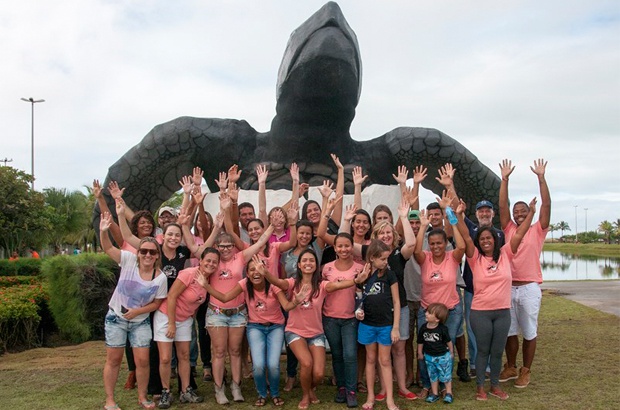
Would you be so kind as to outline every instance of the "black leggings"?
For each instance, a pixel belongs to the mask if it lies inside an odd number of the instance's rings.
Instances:
[[[478,386],[484,385],[486,365],[490,363],[490,374],[491,386],[499,386],[499,378],[502,362],[502,357],[511,323],[510,309],[488,310],[473,310],[472,308],[470,315],[471,326],[475,336],[478,350],[476,360],[476,381]]]

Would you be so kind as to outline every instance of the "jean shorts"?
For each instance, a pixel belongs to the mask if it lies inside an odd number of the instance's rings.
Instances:
[[[306,340],[308,347],[312,346],[325,347],[326,345],[326,339],[324,334],[320,334],[309,338],[306,338],[295,333],[289,331],[285,331],[285,340],[288,345],[300,339]]]
[[[381,326],[381,327],[365,325],[364,323],[360,322],[358,328],[358,342],[363,345],[369,345],[374,343],[378,343],[385,346],[392,346],[391,333],[393,326]]]
[[[173,339],[168,338],[166,334],[168,330],[168,323],[169,325],[168,315],[158,310],[155,312],[153,320],[153,325],[154,340],[157,342],[168,342],[172,343],[173,341],[182,342],[191,342],[192,336],[191,338],[193,323],[193,319],[191,316],[183,322],[176,321],[176,331]]]
[[[206,313],[206,327],[229,327],[233,328],[238,327],[245,327],[247,324],[247,308],[238,313],[228,316],[222,313],[217,313],[209,307]]]
[[[124,348],[128,337],[132,348],[137,348],[150,347],[152,336],[151,321],[149,315],[141,322],[131,322],[118,315],[110,308],[105,317],[105,342],[107,347],[118,348]]]

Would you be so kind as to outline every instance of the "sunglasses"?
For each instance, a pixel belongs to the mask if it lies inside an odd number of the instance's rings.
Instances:
[[[221,249],[228,250],[232,249],[234,245],[231,244],[221,245],[222,244],[218,245],[218,248]]]
[[[150,254],[152,256],[158,255],[159,252],[155,249],[144,249],[144,248],[138,250],[139,254],[144,255]]]

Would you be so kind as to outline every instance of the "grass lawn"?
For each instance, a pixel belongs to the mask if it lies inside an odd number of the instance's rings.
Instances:
[[[477,402],[474,398],[474,383],[454,382],[455,402],[449,407],[455,409],[564,409],[605,409],[620,408],[620,318],[594,310],[545,291],[541,312],[538,348],[532,371],[532,383],[525,389],[515,389],[510,382],[502,384],[511,396],[505,403],[491,397],[487,402]],[[23,409],[102,409],[104,397],[101,372],[104,362],[104,343],[97,341],[69,347],[32,349],[21,353],[0,355],[0,409]],[[121,388],[128,373],[123,365],[116,393],[118,404],[125,410],[138,408],[136,390],[126,391]],[[199,382],[199,394],[206,396],[206,403],[182,406],[176,401],[171,408],[212,409],[220,407],[214,401],[212,383]],[[334,387],[320,386],[317,391],[322,404],[311,405],[311,410],[346,409],[345,405],[336,405],[333,401]],[[242,385],[247,402],[239,404],[231,404],[229,408],[250,410],[254,408],[255,393],[251,379]],[[285,409],[296,409],[301,393],[298,387],[291,392],[283,392],[282,397],[286,400]],[[396,399],[401,409],[416,407],[425,408],[429,406],[444,408],[444,403],[430,405],[418,400],[412,402]],[[377,409],[386,409],[385,402],[376,404]],[[331,375],[331,367],[328,363],[326,373]],[[274,408],[269,400],[266,408]],[[360,395],[359,400],[363,404],[364,395]]]
[[[586,256],[611,257],[620,258],[620,244],[613,244],[591,243],[585,244],[563,243],[545,243],[543,249],[546,251],[556,251],[575,255]]]

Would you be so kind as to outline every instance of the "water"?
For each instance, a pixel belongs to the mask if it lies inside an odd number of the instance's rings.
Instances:
[[[607,280],[620,278],[620,258],[607,257],[579,256],[558,252],[543,251],[541,257],[541,262],[544,281],[577,280]]]

